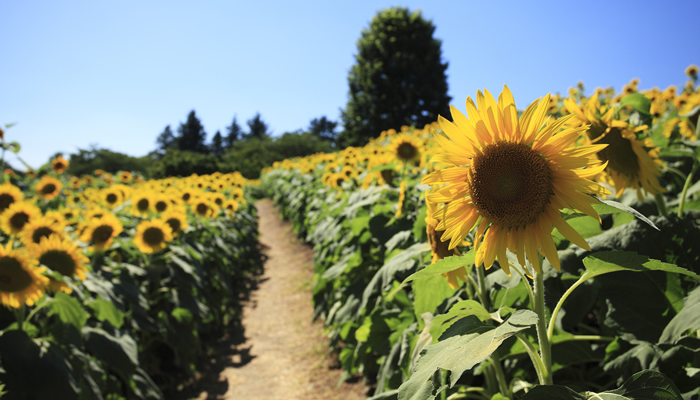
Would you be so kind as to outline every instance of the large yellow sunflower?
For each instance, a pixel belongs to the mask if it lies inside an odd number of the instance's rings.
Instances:
[[[87,264],[89,260],[83,253],[76,243],[72,242],[57,235],[51,235],[48,237],[42,237],[39,244],[33,244],[30,248],[39,263],[60,274],[72,278],[77,278],[82,281],[86,280]],[[54,291],[62,290],[70,294],[71,290],[68,285],[50,278],[49,285],[49,290]]]
[[[2,214],[10,205],[23,199],[23,194],[21,190],[17,187],[8,182],[0,185],[0,214]]]
[[[122,232],[123,226],[120,220],[113,214],[109,212],[105,212],[100,218],[95,218],[88,222],[81,234],[81,240],[86,243],[91,243],[94,245],[90,248],[95,251],[100,251],[108,249],[111,245],[114,238]]]
[[[179,233],[183,231],[188,227],[186,211],[180,208],[176,208],[166,212],[161,215],[162,220],[164,220],[171,228],[173,236],[177,237]]]
[[[172,228],[167,221],[160,219],[155,219],[150,221],[142,221],[136,228],[136,233],[133,239],[134,243],[140,251],[147,254],[156,253],[166,248],[166,243],[173,240]]]
[[[146,190],[140,190],[132,194],[131,201],[131,213],[137,216],[147,216],[153,208],[153,199],[154,193],[150,191]]]
[[[397,135],[392,139],[390,147],[391,152],[398,161],[406,163],[420,160],[421,152],[422,147],[420,141],[408,134],[403,133]]]
[[[49,216],[41,216],[37,218],[34,218],[26,224],[19,235],[20,239],[25,246],[29,247],[35,244],[39,244],[42,238],[47,238],[52,235],[63,237],[63,226],[56,223],[55,219]]]
[[[51,200],[59,194],[62,187],[62,183],[58,179],[51,177],[45,174],[37,185],[36,190],[38,196],[46,200]]]
[[[560,269],[558,256],[551,233],[554,226],[572,242],[589,250],[588,244],[561,216],[559,210],[565,208],[575,209],[599,219],[598,215],[589,203],[597,201],[588,194],[608,194],[604,188],[588,179],[597,175],[606,165],[589,158],[589,154],[599,151],[604,145],[576,146],[576,142],[587,127],[561,129],[570,117],[553,120],[546,116],[550,96],[534,101],[518,119],[514,100],[510,91],[506,86],[496,102],[489,92],[477,92],[477,107],[470,97],[466,99],[468,118],[451,106],[454,123],[440,116],[439,123],[446,136],[433,134],[444,151],[433,158],[453,166],[436,171],[423,178],[422,183],[432,185],[446,185],[428,196],[428,201],[440,205],[432,217],[440,221],[435,229],[444,231],[441,241],[451,240],[448,249],[454,249],[475,226],[476,265],[490,268],[497,258],[504,271],[509,274],[506,248],[516,254],[521,265],[525,265],[525,255],[539,273],[538,252],[546,257],[556,269]]]
[[[37,260],[27,253],[25,248],[17,249],[13,249],[13,244],[11,241],[4,247],[0,244],[0,300],[3,305],[12,308],[18,308],[25,304],[31,306],[43,296],[46,287],[49,281],[47,277],[41,275],[45,268],[36,267]]]
[[[658,183],[658,178],[661,174],[662,161],[658,159],[658,151],[651,140],[645,140],[637,139],[636,132],[646,129],[646,126],[634,128],[624,121],[613,119],[614,107],[601,106],[597,96],[593,96],[580,107],[576,104],[575,100],[569,98],[564,100],[565,106],[568,112],[574,115],[571,121],[573,126],[591,125],[586,134],[590,143],[605,144],[609,145],[593,155],[604,162],[608,162],[607,167],[597,179],[602,182],[606,182],[615,187],[616,197],[620,197],[627,188],[636,190],[640,201],[642,198],[642,191],[654,195],[665,191]]]
[[[0,227],[7,235],[18,235],[23,229],[27,223],[36,218],[42,217],[41,210],[34,205],[25,201],[19,201],[10,205],[0,217]]]
[[[431,249],[432,257],[432,263],[459,253],[457,248],[449,249],[449,243],[443,242],[440,239],[444,232],[436,229],[440,221],[433,217],[436,211],[435,204],[427,201],[428,192],[426,192],[427,215],[425,219],[426,225],[426,232]],[[462,266],[454,270],[442,274],[448,281],[448,285],[453,289],[458,289],[461,285],[460,280],[467,282],[466,267]]]

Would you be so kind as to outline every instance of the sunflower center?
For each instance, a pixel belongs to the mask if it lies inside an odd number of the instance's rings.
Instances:
[[[14,203],[15,199],[12,195],[6,193],[2,193],[1,195],[0,193],[0,213],[6,209],[12,204]]]
[[[207,205],[203,203],[199,203],[196,207],[196,212],[200,215],[205,215],[207,212],[209,208],[208,205]]]
[[[176,218],[171,218],[166,221],[171,228],[174,234],[175,233],[180,231],[181,224],[180,221]]]
[[[223,204],[223,199],[219,198],[217,198],[216,197],[215,202],[218,206],[222,206]]]
[[[527,145],[521,143],[499,142],[485,148],[483,152],[475,157],[470,168],[471,175],[470,188],[472,201],[481,215],[494,224],[505,228],[525,226],[534,223],[545,210],[553,190],[551,171],[543,157]]]
[[[39,258],[39,262],[53,270],[56,271],[65,276],[73,276],[76,269],[76,264],[74,259],[65,250],[50,250],[43,253]]]
[[[54,193],[56,190],[56,185],[52,183],[48,183],[42,187],[41,192],[46,195]]]
[[[118,199],[117,195],[113,193],[109,193],[106,197],[106,201],[110,204],[114,204],[116,203]]]
[[[137,207],[139,211],[144,212],[148,210],[149,206],[149,201],[146,199],[140,199],[137,203]]]
[[[56,232],[49,227],[44,226],[37,228],[32,235],[32,241],[35,243],[39,244],[42,238],[46,237],[47,238],[52,234]]]
[[[636,177],[639,173],[639,161],[637,156],[632,147],[632,142],[628,139],[622,136],[622,131],[618,128],[610,128],[607,134],[596,143],[599,144],[608,144],[607,147],[599,152],[598,156],[603,162],[608,161],[608,167],[620,174],[630,177]],[[601,136],[607,128],[606,124],[598,123],[592,126],[588,133],[592,140]]]
[[[29,215],[23,212],[18,212],[13,215],[12,216],[9,221],[11,226],[17,230],[21,230],[24,226],[29,220]]]
[[[159,213],[164,211],[168,208],[168,204],[164,201],[159,201],[155,203],[155,208]]]
[[[112,236],[114,230],[111,226],[105,225],[101,225],[96,228],[93,232],[91,237],[93,242],[98,243],[106,243]]]
[[[162,244],[164,241],[164,233],[160,228],[156,227],[149,227],[144,231],[143,235],[143,239],[145,243],[151,246],[156,246]]]
[[[32,278],[28,272],[23,269],[21,263],[13,257],[9,256],[0,257],[0,292],[11,293],[23,290],[30,286],[32,283]]]
[[[190,198],[191,197],[190,193],[184,193],[182,196],[182,198],[184,201],[188,201]]]
[[[64,164],[60,162],[58,162],[54,164],[54,170],[59,171],[63,169],[64,168]]]
[[[415,158],[418,154],[418,149],[410,143],[404,142],[397,146],[397,155],[400,159],[405,160],[411,160]]]

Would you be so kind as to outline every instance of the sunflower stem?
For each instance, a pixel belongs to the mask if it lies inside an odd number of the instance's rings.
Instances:
[[[542,377],[544,381],[542,384],[550,385],[553,384],[551,373],[551,345],[547,332],[546,311],[544,299],[544,279],[542,269],[542,263],[543,257],[538,257],[540,266],[539,271],[535,271],[534,278],[534,288],[533,292],[535,297],[534,310],[538,317],[536,327],[540,350],[540,354],[543,365]]]
[[[562,296],[552,312],[547,332],[547,337],[550,341],[552,339],[556,318],[564,302],[574,290],[579,286],[586,280],[582,277],[571,286],[567,290]]]
[[[512,398],[512,394],[502,367],[500,359],[498,355],[498,348],[490,357],[489,357],[494,369],[499,388],[501,395],[507,398]]]
[[[545,368],[541,358],[537,353],[537,351],[531,342],[521,332],[515,335],[518,340],[523,344],[535,368],[540,384],[546,384],[545,379],[544,372]]]
[[[666,205],[665,199],[661,193],[657,193],[655,196],[656,203],[658,211],[661,216],[667,217],[668,215],[668,211]]]
[[[21,304],[20,307],[14,310],[15,316],[17,320],[18,326],[18,330],[20,331],[24,331],[24,326],[25,308],[25,304]]]
[[[679,208],[677,214],[680,219],[683,215],[683,210],[684,208],[688,190],[691,183],[694,175],[700,165],[700,164],[697,160],[698,159],[694,159],[692,171],[688,175],[683,188],[680,198]]]
[[[485,278],[484,268],[477,267],[477,273],[479,281],[479,286],[480,298],[485,309],[489,311],[491,310],[490,299],[486,291]]]

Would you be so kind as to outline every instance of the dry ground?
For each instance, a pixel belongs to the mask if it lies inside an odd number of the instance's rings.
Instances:
[[[336,387],[341,370],[332,368],[335,359],[329,353],[321,322],[312,323],[311,282],[313,274],[312,251],[310,247],[299,242],[292,231],[289,223],[282,220],[270,200],[261,200],[256,205],[260,219],[261,242],[266,248],[264,252],[268,258],[265,264],[264,272],[244,309],[242,325],[220,343],[209,370],[198,382],[186,389],[186,398],[194,398],[198,400],[231,399],[241,400],[276,399],[333,400],[356,400],[365,399],[366,389],[359,383],[346,383]]]

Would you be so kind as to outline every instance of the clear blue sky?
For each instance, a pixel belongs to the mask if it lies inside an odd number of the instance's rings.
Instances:
[[[290,1],[14,1],[0,1],[0,124],[17,122],[6,134],[8,140],[22,143],[21,157],[36,168],[57,151],[70,153],[93,144],[139,157],[154,149],[156,137],[169,123],[174,130],[193,108],[201,120],[210,139],[218,129],[223,133],[236,114],[241,126],[258,111],[276,134],[307,127],[310,119],[324,115],[336,121],[347,100],[347,74],[354,61],[357,39],[378,9],[398,5],[418,9],[437,26],[435,36],[442,40],[443,58],[449,62],[448,83],[453,105],[464,110],[464,100],[484,87],[497,95],[505,83],[511,88],[520,109],[547,92],[565,92],[580,80],[591,90],[597,86],[613,86],[618,90],[633,77],[641,80],[640,88],[684,83],[684,69],[691,64],[700,64],[700,1],[561,1],[543,2],[503,1]],[[15,167],[22,167],[11,155],[7,157]]]

